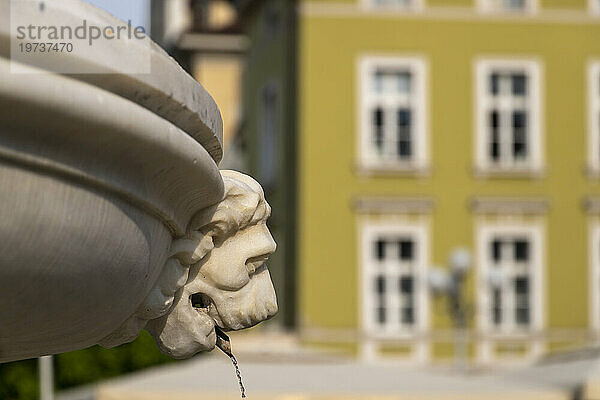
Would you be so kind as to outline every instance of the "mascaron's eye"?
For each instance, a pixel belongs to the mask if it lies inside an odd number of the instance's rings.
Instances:
[[[228,237],[220,236],[213,236],[212,241],[213,239],[213,245],[216,247],[220,247],[227,238]]]

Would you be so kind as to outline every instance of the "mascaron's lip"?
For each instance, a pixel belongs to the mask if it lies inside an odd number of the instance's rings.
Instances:
[[[199,298],[200,301],[196,304],[189,303],[189,305],[198,312],[202,312],[208,315],[212,318],[214,325],[225,331],[231,330],[231,328],[225,324],[218,313],[214,301],[208,296],[202,293],[195,293],[200,296]],[[253,262],[252,264],[258,264],[253,273],[249,273],[250,278],[253,279],[255,274],[256,275],[268,269],[264,262],[268,259],[268,255],[264,255],[252,258],[248,260]]]

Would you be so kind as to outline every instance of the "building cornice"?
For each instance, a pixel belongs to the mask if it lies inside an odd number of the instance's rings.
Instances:
[[[510,197],[483,197],[475,196],[469,200],[469,207],[472,212],[480,214],[545,214],[548,210],[550,205],[548,200],[544,198],[532,198]]]
[[[534,13],[523,13],[519,14],[498,12],[483,12],[474,7],[443,7],[425,6],[421,9],[381,8],[367,7],[361,4],[339,4],[320,2],[303,2],[298,5],[298,11],[301,16],[323,18],[361,18],[370,19],[375,18],[396,19],[462,21],[509,23],[537,23],[546,24],[551,23],[574,24],[585,24],[600,25],[600,17],[586,9],[576,10],[554,9],[543,8]]]
[[[384,196],[375,197],[361,196],[353,199],[352,204],[352,208],[358,213],[362,213],[366,214],[371,213],[409,214],[422,214],[429,213],[433,210],[434,202],[432,198],[426,197],[382,197]]]

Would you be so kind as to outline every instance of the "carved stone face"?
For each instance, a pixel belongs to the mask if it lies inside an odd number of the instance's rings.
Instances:
[[[199,312],[206,312],[222,330],[237,330],[250,327],[275,315],[278,309],[275,292],[265,263],[270,255],[275,251],[276,245],[265,223],[261,223],[247,227],[221,242],[218,237],[214,238],[215,246],[206,258],[192,267],[188,281],[184,289],[184,296],[201,295],[201,302]]]
[[[250,177],[234,171],[221,171],[225,188],[225,197],[218,205],[198,214],[190,224],[189,235],[173,243],[171,250],[172,256],[167,263],[155,288],[141,307],[139,315],[149,320],[146,326],[163,352],[175,358],[188,358],[198,352],[212,350],[216,343],[215,325],[226,331],[248,328],[275,315],[278,309],[275,292],[265,262],[277,247],[266,225],[270,210],[260,185]],[[159,317],[149,318],[156,308]]]

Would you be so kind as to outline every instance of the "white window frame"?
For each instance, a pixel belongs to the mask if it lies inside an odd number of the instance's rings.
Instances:
[[[477,227],[478,291],[477,299],[479,312],[477,318],[479,330],[486,338],[527,338],[543,330],[545,310],[544,305],[544,281],[545,247],[542,223],[516,223],[512,221],[506,224],[500,223],[482,223]],[[531,281],[530,290],[531,294],[530,313],[530,326],[525,330],[509,326],[497,330],[492,323],[491,306],[492,286],[490,282],[492,263],[489,257],[492,240],[498,236],[510,236],[525,237],[529,239],[531,260]]]
[[[393,5],[377,4],[377,0],[361,0],[361,4],[363,8],[370,10],[382,10],[399,11],[416,12],[424,10],[424,0],[410,0],[410,4],[405,6],[399,5]]]
[[[588,89],[588,167],[590,172],[595,175],[600,175],[600,87],[600,60],[595,60],[588,63],[587,85]]]
[[[422,335],[427,331],[429,324],[429,303],[427,281],[427,275],[429,260],[428,228],[425,223],[396,221],[383,222],[377,221],[364,221],[360,226],[361,245],[360,249],[361,273],[360,291],[362,300],[360,312],[363,330],[370,339],[413,339]],[[375,296],[373,292],[373,277],[378,273],[372,257],[373,242],[381,235],[406,236],[413,238],[416,245],[414,249],[417,261],[413,277],[413,287],[415,304],[414,325],[409,329],[400,329],[396,326],[385,328],[375,322],[373,316]]]
[[[504,0],[477,0],[477,9],[479,12],[487,14],[492,13],[507,14],[511,15],[536,14],[539,9],[539,0],[525,0],[526,4],[523,10],[515,10],[502,7],[499,8],[494,6],[494,2],[501,2]]]
[[[475,62],[475,102],[476,106],[475,119],[475,160],[477,173],[501,173],[540,174],[543,170],[544,161],[542,149],[544,145],[542,117],[542,67],[539,61],[531,59],[478,58]],[[495,164],[490,160],[488,145],[488,109],[492,100],[489,94],[489,77],[494,70],[512,70],[524,72],[528,79],[529,96],[528,117],[528,160],[522,164],[506,163]]]
[[[593,332],[597,334],[600,333],[600,222],[595,222],[590,225],[589,232],[589,243],[588,247],[589,267],[589,313],[590,311],[589,320],[590,326]]]
[[[428,109],[427,105],[428,81],[428,69],[426,60],[422,57],[414,56],[372,56],[366,55],[359,58],[357,71],[358,103],[357,155],[361,169],[369,171],[412,171],[417,172],[426,170],[428,166]],[[411,74],[411,80],[413,88],[410,101],[412,107],[413,123],[411,141],[413,147],[411,160],[383,161],[379,160],[372,152],[371,137],[371,108],[374,102],[377,102],[378,96],[372,93],[371,78],[375,70],[381,66],[408,70]]]

